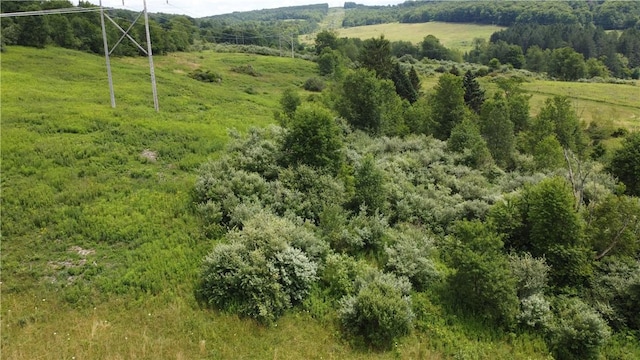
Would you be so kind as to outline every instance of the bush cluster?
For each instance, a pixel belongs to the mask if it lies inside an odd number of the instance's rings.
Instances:
[[[393,340],[410,332],[414,317],[409,296],[411,287],[409,282],[405,279],[396,277],[390,274],[382,274],[375,272],[369,274],[364,278],[359,279],[356,290],[355,295],[347,296],[341,300],[339,314],[343,328],[349,333],[356,336],[362,337],[367,345],[385,349],[389,348],[392,344]]]
[[[257,71],[252,65],[248,64],[246,65],[241,65],[232,67],[231,70],[232,71],[237,73],[249,75],[255,77],[260,77],[262,74]]]
[[[219,73],[208,70],[204,71],[200,69],[197,69],[188,74],[190,77],[196,80],[203,82],[207,82],[211,83],[215,82],[218,83],[222,82],[222,77]]]
[[[244,138],[233,132],[225,155],[202,166],[193,192],[195,207],[211,239],[226,234],[226,241],[214,248],[204,263],[200,295],[211,305],[270,323],[295,305],[303,304],[313,315],[339,319],[344,332],[357,344],[387,349],[394,340],[412,331],[413,316],[409,294],[428,299],[429,309],[415,309],[424,318],[430,310],[446,316],[468,316],[498,330],[544,333],[550,351],[560,358],[592,357],[599,353],[610,333],[607,322],[617,329],[637,329],[632,305],[639,298],[637,267],[617,260],[637,256],[636,233],[639,208],[631,198],[612,194],[617,189],[614,180],[579,153],[582,139],[571,115],[561,111],[562,99],[553,100],[520,139],[525,150],[537,137],[550,138],[575,171],[589,170],[579,183],[556,163],[537,163],[531,154],[514,152],[506,158],[515,168],[506,170],[496,167],[481,132],[471,120],[455,125],[447,142],[425,135],[408,135],[404,137],[370,136],[367,129],[355,130],[317,102],[304,105],[293,89],[284,93],[281,103],[286,116],[281,118],[283,127],[252,128]],[[596,252],[606,259],[601,267],[595,266],[592,254]],[[512,100],[501,95],[492,99],[494,107]],[[586,294],[579,298],[568,298],[565,294]],[[481,148],[486,156],[468,151]],[[509,108],[515,115],[518,109],[512,102]]]
[[[242,230],[233,231],[227,235],[228,243],[218,245],[204,260],[202,280],[199,293],[209,304],[247,316],[254,318],[265,324],[271,323],[287,309],[302,302],[308,294],[312,284],[316,281],[318,265],[299,248],[294,246],[300,239],[314,236],[302,227],[295,226],[291,221],[266,213],[262,212],[247,220]]]

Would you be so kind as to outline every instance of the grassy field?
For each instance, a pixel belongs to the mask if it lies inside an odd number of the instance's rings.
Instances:
[[[504,28],[503,27],[488,25],[465,24],[437,22],[429,22],[415,24],[393,23],[337,29],[340,37],[345,37],[367,39],[384,35],[386,39],[393,41],[409,41],[416,44],[420,42],[428,35],[433,35],[439,39],[442,44],[449,48],[461,50],[463,53],[472,49],[472,40],[475,38],[483,38],[488,40],[491,34]]]
[[[499,335],[464,320],[439,316],[437,308],[425,302],[425,308],[433,311],[433,318],[387,353],[353,348],[343,340],[333,319],[314,319],[305,310],[288,313],[272,327],[265,328],[252,321],[201,308],[193,296],[202,260],[214,245],[202,235],[201,224],[192,210],[190,194],[199,165],[223,151],[231,127],[243,132],[251,126],[271,125],[281,92],[288,87],[298,87],[317,70],[315,64],[301,60],[243,54],[185,53],[155,57],[161,112],[154,112],[146,58],[117,58],[112,60],[117,108],[111,109],[103,57],[56,48],[38,49],[11,47],[1,55],[1,165],[2,237],[0,299],[1,354],[3,359],[277,359],[338,359],[547,358],[542,339]],[[632,102],[636,87],[602,87],[601,94],[595,94],[596,85],[576,84],[576,89],[586,89],[574,97],[638,115],[638,105]],[[223,78],[221,83],[201,83],[186,76],[195,68],[218,72]],[[232,71],[234,67],[251,65],[261,76],[255,77]],[[555,83],[539,83],[538,93],[560,91]]]

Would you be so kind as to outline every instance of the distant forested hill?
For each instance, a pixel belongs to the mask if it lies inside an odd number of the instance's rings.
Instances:
[[[569,24],[579,23],[600,26],[607,30],[628,28],[640,25],[640,2],[607,0],[598,2],[592,1],[537,1],[407,1],[401,5],[384,7],[350,6],[345,5],[347,12],[343,23],[345,27],[366,25],[391,22],[413,23],[435,21],[490,24],[504,26],[509,26],[520,23],[554,24],[558,23]]]
[[[293,34],[297,35],[312,32],[317,29],[318,23],[328,14],[329,4],[312,5],[285,7],[245,12],[237,12],[198,19],[200,37],[207,42],[224,43],[237,43],[254,45],[271,46],[279,45],[280,38],[285,34],[289,35]]]

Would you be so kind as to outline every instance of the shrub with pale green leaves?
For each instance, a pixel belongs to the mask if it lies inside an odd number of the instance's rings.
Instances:
[[[407,225],[391,232],[393,243],[389,246],[384,247],[388,259],[385,268],[398,276],[408,278],[416,290],[423,290],[435,282],[441,280],[442,276],[434,259],[436,251],[434,240],[425,234],[421,229],[412,227]]]
[[[228,234],[229,243],[219,245],[205,258],[199,292],[202,299],[212,306],[253,318],[265,324],[269,324],[276,320],[284,311],[302,302],[309,293],[311,287],[317,278],[316,274],[318,265],[301,250],[291,245],[299,238],[312,236],[306,229],[297,226],[285,219],[263,212],[248,220],[242,230],[233,231]]]
[[[537,294],[543,294],[546,290],[548,286],[548,276],[550,269],[544,258],[535,258],[530,253],[516,254],[509,254],[509,265],[512,273],[517,280],[517,287],[518,297],[522,299]]]
[[[410,294],[411,286],[407,278],[397,278],[395,275],[373,272],[359,281],[355,295],[344,297],[340,302],[339,316],[344,330],[349,334],[363,340],[365,344],[373,347],[385,349],[390,347],[394,339],[409,334],[413,325],[414,314],[412,310]]]
[[[520,324],[533,328],[540,328],[545,329],[549,327],[552,316],[550,308],[550,302],[546,299],[544,295],[540,293],[537,293],[520,300],[520,311],[516,318]]]
[[[555,357],[560,360],[597,359],[601,348],[606,344],[611,334],[610,330],[606,323],[598,313],[578,298],[559,298],[554,305],[555,321],[551,326],[548,333],[548,339],[551,350]]]

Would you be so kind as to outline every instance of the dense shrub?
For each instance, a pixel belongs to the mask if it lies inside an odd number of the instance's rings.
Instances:
[[[356,279],[363,277],[367,272],[372,270],[371,266],[362,260],[357,260],[352,257],[345,254],[338,254],[332,253],[327,256],[325,264],[320,275],[320,279],[321,285],[325,288],[328,295],[337,301],[345,296],[349,296],[354,294],[356,290]]]
[[[622,147],[615,152],[612,160],[609,166],[610,172],[618,178],[626,187],[626,193],[629,195],[640,196],[640,132],[635,132],[628,135],[623,141]]]
[[[232,71],[237,73],[249,75],[255,77],[260,77],[262,74],[257,71],[252,65],[248,64],[246,65],[241,65],[232,67],[231,70]]]
[[[436,249],[434,240],[426,235],[418,228],[407,225],[399,228],[391,233],[393,244],[384,248],[388,259],[385,268],[389,271],[400,277],[405,277],[409,279],[416,290],[423,290],[434,283],[440,280],[442,276],[435,261]]]
[[[363,339],[366,344],[372,347],[385,349],[390,347],[394,339],[408,334],[411,330],[414,316],[411,305],[410,291],[411,287],[408,280],[396,277],[390,274],[382,274],[373,271],[365,278],[360,279],[355,295],[343,298],[340,303],[339,315],[344,330],[349,334]]]
[[[330,111],[316,105],[305,104],[296,110],[288,130],[284,137],[281,151],[287,165],[305,165],[336,174],[341,166],[343,156],[341,151],[343,147],[340,129]]]
[[[310,287],[316,280],[317,264],[309,259],[305,253],[291,245],[300,236],[309,237],[304,229],[297,227],[289,221],[266,213],[262,213],[247,221],[243,230],[228,233],[229,243],[218,245],[204,260],[202,277],[199,292],[203,299],[210,305],[256,319],[265,324],[271,323],[287,309],[300,302],[308,295]]]
[[[449,288],[453,296],[452,301],[462,310],[470,314],[507,328],[513,324],[517,316],[519,303],[516,291],[516,280],[511,272],[507,258],[501,253],[502,245],[499,236],[495,234],[485,225],[477,221],[470,222],[466,221],[457,223],[454,232],[455,239],[448,253],[450,266],[456,270],[449,278]]]
[[[535,294],[524,298],[520,300],[520,311],[516,318],[520,324],[533,328],[540,328],[545,329],[549,327],[551,319],[552,319],[550,307],[550,302],[546,299],[544,295],[540,293]]]
[[[222,77],[219,73],[215,72],[213,72],[210,70],[202,71],[201,69],[197,69],[188,74],[190,77],[196,80],[204,82],[208,82],[212,83],[215,82],[219,83],[222,82]]]
[[[317,92],[321,92],[323,91],[325,87],[325,83],[320,78],[316,77],[312,77],[307,79],[303,85],[303,88],[308,91]]]
[[[640,330],[640,318],[638,315],[638,304],[640,304],[640,261],[629,258],[618,257],[604,258],[598,265],[596,275],[591,286],[592,296],[592,302],[598,305],[597,309],[614,328],[619,329],[630,328],[628,329]]]
[[[590,307],[578,298],[559,298],[554,305],[555,321],[549,330],[549,344],[555,357],[560,360],[583,359],[594,359],[598,358],[599,350],[608,340],[610,336],[610,330],[603,319]]]
[[[511,271],[517,280],[517,290],[519,298],[525,298],[537,294],[543,294],[546,290],[548,286],[548,274],[551,268],[546,264],[545,259],[535,258],[528,253],[521,254],[523,255],[511,254],[509,256],[509,263]]]

